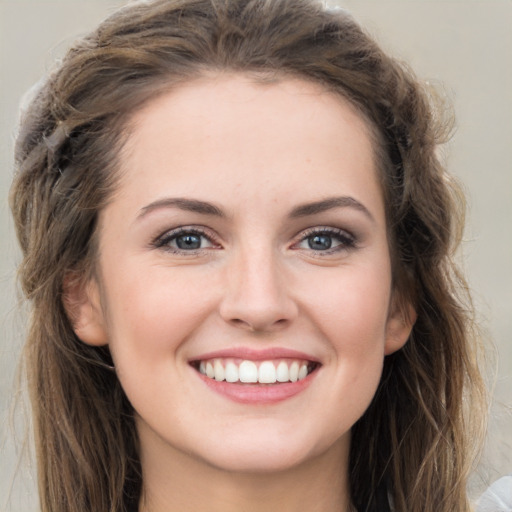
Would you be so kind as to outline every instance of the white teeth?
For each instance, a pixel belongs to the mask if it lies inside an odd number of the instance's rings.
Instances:
[[[262,362],[259,368],[258,379],[258,383],[276,383],[276,369],[273,363],[269,361]]]
[[[296,361],[285,360],[256,362],[251,360],[244,360],[238,363],[231,359],[216,358],[208,361],[200,361],[197,367],[198,371],[209,378],[218,381],[225,381],[231,383],[241,382],[246,383],[272,384],[277,382],[281,383],[296,382],[307,377],[310,372],[308,361]]]
[[[289,375],[289,371],[288,366],[285,361],[281,361],[278,365],[277,367],[276,374],[276,380],[279,382],[287,382],[290,380]]]
[[[254,383],[258,382],[258,369],[255,363],[251,361],[245,360],[239,365],[239,378],[240,382],[247,383]]]
[[[299,364],[296,360],[291,365],[289,371],[289,378],[291,382],[295,382],[298,380],[299,368]]]
[[[214,376],[215,380],[219,381],[223,381],[225,378],[225,371],[223,366],[220,360],[218,360],[218,359],[214,361]]]
[[[227,362],[225,370],[225,377],[227,382],[238,382],[239,378],[239,372],[238,367],[235,363],[231,362]]]

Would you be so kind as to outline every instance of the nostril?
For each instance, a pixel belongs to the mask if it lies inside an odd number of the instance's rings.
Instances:
[[[272,331],[278,328],[284,327],[288,323],[288,319],[284,318],[266,322],[267,321],[256,321],[252,322],[249,320],[245,320],[238,318],[234,318],[229,321],[233,326],[246,329],[252,332],[259,332]]]
[[[231,320],[232,324],[237,327],[246,329],[252,332],[255,332],[260,330],[264,330],[263,328],[255,326],[250,321],[244,320],[237,318],[235,318]]]
[[[230,320],[230,322],[234,327],[245,329],[252,332],[261,331],[265,330],[264,328],[258,327],[254,325],[250,322],[239,318],[234,318]]]

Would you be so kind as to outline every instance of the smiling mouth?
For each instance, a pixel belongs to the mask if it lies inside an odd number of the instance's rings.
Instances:
[[[191,364],[196,370],[204,376],[212,380],[220,382],[224,381],[228,383],[239,384],[280,384],[300,381],[304,379],[319,367],[318,363],[312,361],[293,359],[284,359],[255,361],[246,359],[224,358],[213,358],[213,359],[194,361]]]

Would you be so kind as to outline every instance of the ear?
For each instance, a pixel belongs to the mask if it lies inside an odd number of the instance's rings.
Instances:
[[[408,340],[417,317],[416,311],[410,302],[401,303],[393,298],[391,302],[390,310],[387,322],[386,329],[385,355],[389,355],[399,350],[405,345]]]
[[[102,346],[108,343],[104,317],[101,305],[99,285],[94,277],[86,281],[82,278],[70,273],[65,278],[63,284],[63,305],[75,333],[80,340],[89,345],[98,346]]]

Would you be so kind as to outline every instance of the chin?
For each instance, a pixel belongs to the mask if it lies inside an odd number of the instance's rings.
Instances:
[[[273,433],[263,437],[261,432],[257,435],[245,440],[239,436],[218,444],[203,451],[203,455],[199,454],[209,465],[224,471],[242,473],[273,473],[289,471],[307,464],[332,452],[342,452],[344,444],[350,444],[349,435],[337,440],[332,443],[326,442],[325,438],[318,441],[302,439],[298,436],[294,439],[291,435],[279,436]]]
[[[212,457],[208,462],[210,466],[220,470],[232,473],[247,474],[258,474],[277,473],[289,471],[306,463],[309,458],[301,454],[290,454],[282,451],[278,453],[264,453],[260,450],[259,453],[246,453],[229,456]]]

